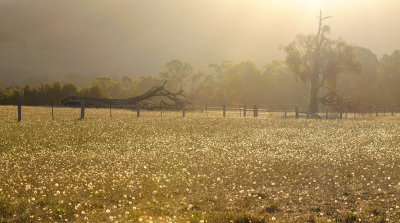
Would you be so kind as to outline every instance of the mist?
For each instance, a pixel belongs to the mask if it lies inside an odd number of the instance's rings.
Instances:
[[[208,0],[196,1],[178,0],[162,1],[151,0],[141,1],[133,0],[109,1],[89,0],[85,1],[71,0],[54,1],[50,0],[1,0],[0,6],[0,77],[4,82],[13,81],[17,83],[33,77],[55,79],[60,79],[66,74],[76,72],[86,75],[133,76],[149,74],[155,75],[164,69],[164,64],[171,59],[179,59],[190,63],[197,69],[207,69],[209,64],[230,60],[237,61],[250,60],[261,66],[272,60],[283,59],[285,54],[281,47],[286,45],[300,33],[314,33],[317,25],[316,16],[321,8],[324,14],[334,17],[326,22],[332,29],[331,38],[341,37],[351,44],[359,45],[370,49],[379,56],[390,53],[395,49],[400,48],[400,31],[398,27],[400,4],[394,0],[380,1],[376,0],[302,1],[252,0],[248,1],[230,0]]]

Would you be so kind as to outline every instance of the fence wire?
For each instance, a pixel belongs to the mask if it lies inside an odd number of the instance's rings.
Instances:
[[[125,119],[136,118],[176,118],[180,117],[191,118],[199,117],[210,118],[261,118],[304,118],[337,119],[344,119],[367,118],[387,116],[394,116],[398,113],[400,109],[390,108],[361,109],[356,111],[346,111],[336,112],[329,110],[321,111],[316,115],[309,112],[306,108],[295,105],[277,105],[251,106],[239,105],[235,106],[231,105],[215,106],[198,106],[188,107],[180,109],[173,109],[159,108],[150,110],[146,109],[140,109],[139,116],[137,108],[133,107],[84,107],[84,115],[83,119],[106,119],[121,118]],[[82,107],[76,107],[42,106],[21,106],[20,112],[17,105],[12,106],[0,106],[0,115],[2,120],[18,121],[19,115],[21,116],[21,121],[28,120],[32,121],[51,120],[77,120],[82,119]]]

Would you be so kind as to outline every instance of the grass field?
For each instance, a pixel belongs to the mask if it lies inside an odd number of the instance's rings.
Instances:
[[[260,114],[259,118],[239,118],[237,114],[228,114],[227,118],[221,118],[219,114],[188,113],[184,119],[178,112],[164,113],[162,119],[159,112],[142,112],[142,116],[137,120],[135,111],[113,110],[112,120],[107,109],[87,109],[85,121],[78,121],[80,110],[69,108],[55,108],[55,121],[51,121],[51,109],[45,108],[23,107],[23,119],[21,123],[16,122],[16,107],[2,106],[0,110],[0,222],[189,222],[336,222],[400,222],[400,116],[358,117],[345,120],[282,119],[282,114]]]

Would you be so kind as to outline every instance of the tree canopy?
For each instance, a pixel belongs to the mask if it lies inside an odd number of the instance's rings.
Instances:
[[[309,109],[313,112],[318,112],[318,93],[322,87],[327,86],[333,89],[337,86],[338,75],[344,73],[357,73],[361,72],[362,66],[353,53],[353,47],[347,44],[342,39],[334,40],[329,39],[326,37],[330,32],[329,26],[323,25],[322,21],[331,17],[322,17],[322,12],[319,18],[319,25],[317,34],[299,35],[285,48],[287,54],[286,59],[286,63],[297,79],[310,84],[310,88],[311,92],[310,96]]]

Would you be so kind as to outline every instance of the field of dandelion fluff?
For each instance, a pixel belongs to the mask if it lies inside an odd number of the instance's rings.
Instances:
[[[111,120],[107,109],[87,109],[85,121],[78,121],[79,109],[59,108],[55,110],[55,121],[51,120],[49,108],[23,107],[23,122],[16,122],[16,108],[4,106],[0,108],[0,222],[307,222],[400,222],[400,116],[389,116],[359,118],[344,120],[283,119],[280,115],[262,115],[258,118],[220,117],[208,117],[203,113],[189,113],[183,118],[175,112],[165,113],[161,119],[159,112],[144,112],[138,120],[134,111],[115,109]]]

